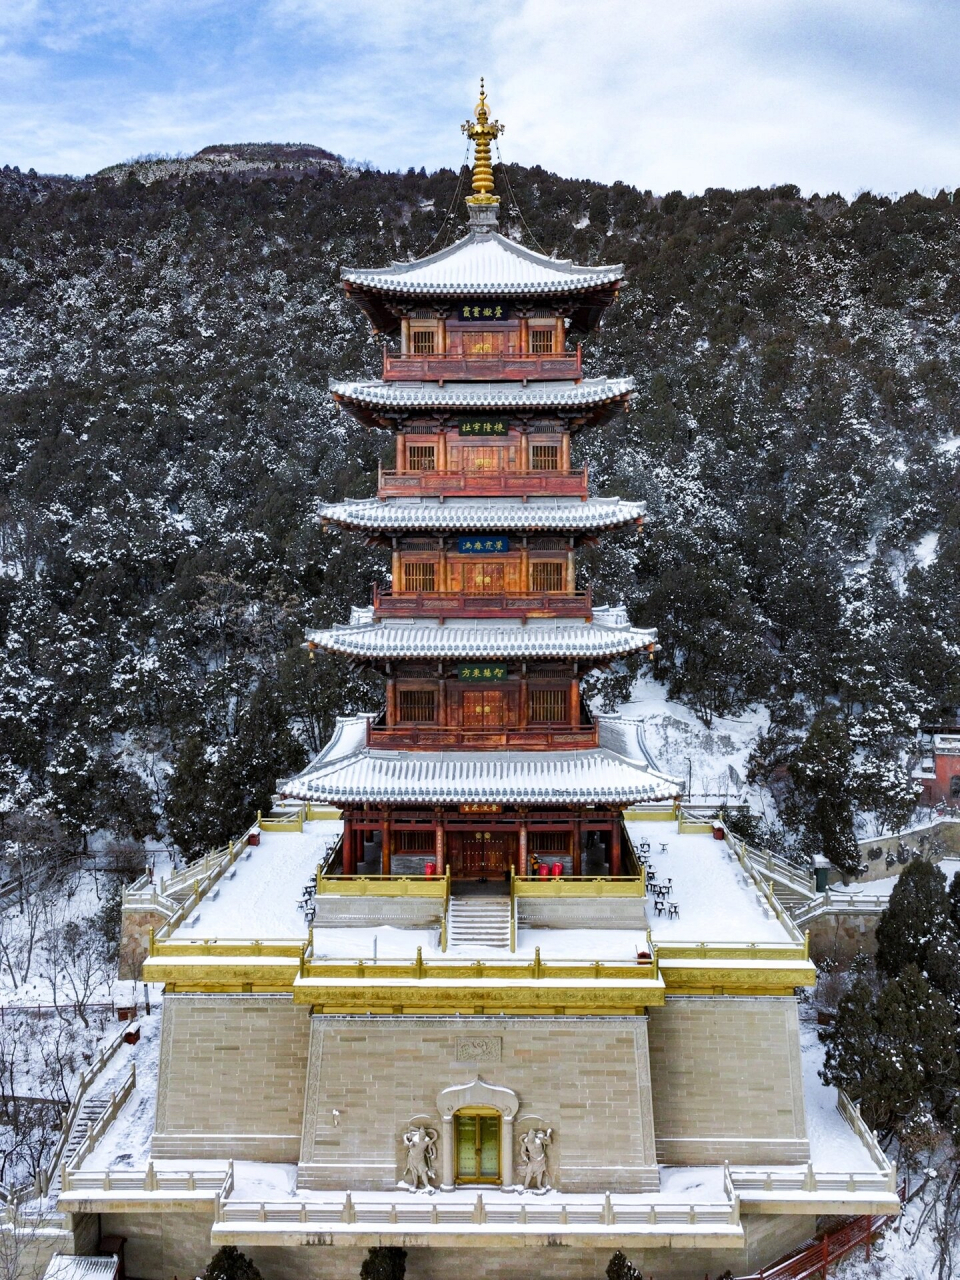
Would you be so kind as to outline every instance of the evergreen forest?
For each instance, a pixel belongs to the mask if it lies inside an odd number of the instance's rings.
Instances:
[[[346,534],[328,535],[314,514],[318,502],[373,494],[387,440],[342,415],[326,392],[329,377],[379,377],[382,344],[341,291],[339,268],[418,256],[463,234],[462,173],[380,172],[343,163],[318,148],[258,148],[247,166],[125,164],[84,180],[0,172],[0,778],[3,836],[81,848],[97,829],[136,841],[162,834],[191,856],[232,837],[327,737],[336,715],[378,707],[380,683],[302,648],[304,628],[342,621],[388,573],[387,557]],[[625,600],[636,623],[661,629],[654,676],[707,723],[762,703],[771,719],[751,759],[752,780],[774,796],[787,844],[850,869],[858,862],[854,836],[865,814],[896,830],[916,804],[910,772],[918,727],[953,719],[960,697],[960,193],[802,197],[797,187],[663,195],[512,166],[498,172],[507,235],[566,259],[626,263],[626,284],[601,330],[583,342],[589,374],[634,375],[638,390],[629,412],[576,442],[597,491],[646,501],[648,526],[580,559],[601,603]],[[609,705],[626,697],[636,671],[623,667],[594,680],[594,694]]]

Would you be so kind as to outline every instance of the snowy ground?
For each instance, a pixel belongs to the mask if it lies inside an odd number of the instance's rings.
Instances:
[[[655,876],[647,877],[657,882],[672,878],[672,895],[665,901],[679,904],[679,918],[674,920],[655,916],[652,900],[649,908],[654,941],[755,942],[788,942],[787,933],[765,903],[761,904],[756,888],[725,844],[707,835],[678,834],[673,822],[649,822],[628,822],[627,827],[634,845],[648,840]],[[660,853],[663,843],[667,846],[666,853]]]
[[[862,896],[888,898],[899,878],[899,874],[895,874],[883,878],[855,883],[847,887],[840,885],[830,885],[831,899],[835,901],[847,896],[854,898]],[[947,878],[948,886],[956,873],[960,871],[960,858],[946,858],[937,863]]]
[[[178,941],[198,939],[258,938],[263,940],[304,939],[307,932],[303,913],[298,906],[304,886],[315,874],[319,863],[343,830],[340,821],[315,821],[304,824],[304,832],[263,832],[259,847],[250,849],[242,855],[174,935]]]
[[[646,748],[659,769],[690,784],[690,799],[694,802],[743,802],[746,797],[746,763],[757,736],[770,724],[766,708],[753,708],[736,718],[715,718],[710,728],[706,727],[688,707],[667,699],[666,687],[645,674],[640,677],[634,687],[631,700],[618,708],[622,716],[642,719]]]
[[[811,1021],[802,1020],[800,1026],[801,1054],[806,1120],[814,1169],[818,1171],[871,1172],[876,1167],[862,1143],[843,1118],[837,1108],[837,1089],[821,1082],[818,1073],[823,1065],[824,1047],[820,1044],[815,1026]]]

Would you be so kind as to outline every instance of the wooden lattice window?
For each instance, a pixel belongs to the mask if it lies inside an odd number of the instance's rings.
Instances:
[[[564,563],[553,561],[533,561],[530,566],[531,576],[531,589],[536,592],[562,592],[564,588]]]
[[[534,722],[565,722],[568,718],[568,691],[563,689],[531,689],[529,693],[529,721]]]
[[[546,329],[531,329],[529,334],[530,342],[530,350],[532,354],[552,354],[554,350],[554,331]]]
[[[402,689],[398,691],[399,697],[399,717],[400,721],[425,722],[436,722],[436,694],[434,690],[406,690]]]
[[[417,355],[431,355],[435,353],[435,332],[431,329],[417,329],[412,331],[412,337],[413,353]]]
[[[568,853],[570,834],[566,832],[531,832],[529,836],[530,852],[539,854],[552,853]]]
[[[403,564],[403,578],[404,592],[431,593],[436,590],[436,565],[432,562],[415,562]]]
[[[435,849],[436,842],[434,833],[431,829],[421,831],[399,831],[395,833],[396,844],[395,848],[397,852],[411,852],[432,853]]]
[[[554,471],[559,469],[559,446],[554,444],[535,444],[531,444],[531,466],[534,471],[549,470]]]
[[[407,465],[409,471],[435,471],[436,455],[436,447],[432,444],[427,445],[421,444],[407,444]]]

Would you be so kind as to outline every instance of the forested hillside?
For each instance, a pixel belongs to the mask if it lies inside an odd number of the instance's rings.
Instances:
[[[310,664],[300,647],[304,626],[343,619],[387,570],[384,557],[341,535],[327,536],[312,515],[317,500],[373,494],[383,443],[340,413],[327,398],[327,378],[379,373],[380,345],[338,287],[340,264],[372,265],[439,247],[462,230],[455,172],[382,173],[346,167],[318,149],[216,149],[217,163],[125,166],[85,181],[0,173],[0,448],[2,452],[0,737],[7,834],[76,844],[97,827],[138,838],[163,831],[192,853],[233,833],[326,736],[337,713],[376,705],[380,688],[326,658]],[[898,824],[914,803],[905,757],[919,721],[937,721],[960,701],[960,452],[955,447],[960,397],[960,195],[802,199],[795,187],[656,197],[619,183],[610,187],[510,166],[510,234],[564,257],[627,263],[628,285],[584,353],[591,372],[633,373],[639,389],[630,413],[578,443],[599,490],[647,500],[647,532],[586,565],[606,598],[626,598],[636,621],[661,628],[657,675],[706,721],[762,701],[773,723],[754,756],[756,778],[771,786],[798,847],[850,860],[854,816],[869,809]],[[601,690],[609,700],[625,693],[631,673],[622,671]]]

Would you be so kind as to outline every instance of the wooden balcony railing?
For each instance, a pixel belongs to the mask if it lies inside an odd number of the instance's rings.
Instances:
[[[380,469],[378,480],[378,497],[477,497],[506,496],[523,498],[543,496],[556,497],[577,497],[584,501],[588,498],[588,468],[566,472],[554,470],[520,471],[443,471],[431,470],[402,472]]]
[[[452,749],[483,750],[501,750],[515,748],[538,750],[571,750],[598,747],[598,726],[591,724],[576,727],[561,725],[540,725],[523,728],[507,727],[465,728],[460,726],[414,725],[388,727],[367,723],[367,745],[372,748],[437,750]]]
[[[387,381],[501,381],[580,380],[582,376],[582,354],[578,344],[577,351],[553,354],[522,354],[465,356],[460,354],[399,355],[391,354],[385,349],[383,355],[383,379]]]
[[[592,617],[592,594],[590,590],[570,593],[514,593],[490,595],[473,595],[461,592],[444,592],[426,593],[406,592],[394,593],[389,588],[374,587],[374,617],[379,618],[412,617],[424,616],[450,619],[462,617],[475,618],[574,617],[590,621]]]

